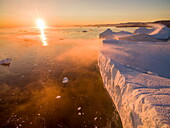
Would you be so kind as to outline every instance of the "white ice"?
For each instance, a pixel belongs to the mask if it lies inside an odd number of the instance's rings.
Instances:
[[[64,83],[68,83],[69,80],[68,77],[64,77],[62,82]]]
[[[100,71],[103,81],[104,85],[111,97],[118,111],[122,121],[124,128],[159,128],[170,128],[170,65],[170,42],[162,42],[157,40],[158,34],[160,37],[164,37],[164,34],[161,36],[162,31],[166,31],[165,36],[169,30],[163,29],[164,27],[161,29],[157,29],[149,35],[144,33],[129,35],[123,41],[123,37],[120,37],[121,40],[109,39],[103,40],[103,45],[100,51],[99,59],[98,63]],[[164,38],[158,38],[161,39],[166,39]]]

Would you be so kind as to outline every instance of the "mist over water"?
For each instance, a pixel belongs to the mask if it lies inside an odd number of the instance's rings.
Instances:
[[[40,35],[40,32],[34,28],[20,28],[0,30],[0,60],[6,58],[11,58],[12,61],[9,67],[0,65],[0,127],[22,127],[29,128],[27,127],[38,128],[44,127],[51,128],[94,128],[92,127],[99,128],[108,127],[118,128],[122,127],[120,119],[114,106],[103,85],[97,64],[98,55],[99,49],[102,44],[102,41],[98,39],[98,34],[105,30],[107,28],[56,28],[52,27],[46,29],[44,32],[48,46],[43,46]],[[62,83],[64,77],[68,77],[69,81],[67,84]],[[83,34],[82,30],[87,30],[87,32]]]

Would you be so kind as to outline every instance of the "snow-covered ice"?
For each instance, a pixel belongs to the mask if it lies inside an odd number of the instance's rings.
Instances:
[[[121,118],[122,122],[124,128],[151,128],[155,127],[160,128],[166,128],[170,127],[170,64],[170,43],[158,41],[154,36],[143,33],[132,35],[137,39],[132,41],[127,37],[126,40],[121,40],[107,39],[103,41],[103,45],[100,51],[98,64],[99,66],[104,85],[106,89],[110,95],[116,107]],[[142,41],[142,37],[148,37]]]
[[[114,32],[110,29],[108,28],[107,30],[100,34],[99,35],[100,38],[105,38],[106,40],[106,38],[119,40],[123,39],[122,40],[141,41],[156,41],[161,40],[168,41],[166,40],[170,39],[170,28],[167,27],[167,26],[160,24],[149,24],[147,25],[151,28],[149,29],[145,27],[139,27],[139,28],[135,30],[133,34],[129,32],[126,31]]]
[[[154,31],[149,34],[150,35],[158,39],[162,40],[166,40],[170,39],[170,28],[167,27],[167,26],[160,24],[156,24],[158,25],[154,25],[152,26],[156,29]]]

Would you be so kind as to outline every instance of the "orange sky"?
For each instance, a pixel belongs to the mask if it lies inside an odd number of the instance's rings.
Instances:
[[[0,18],[1,16],[0,25],[1,27],[6,26],[35,26],[35,20],[39,17],[42,19],[44,19],[47,25],[67,26],[72,25],[79,25],[96,24],[119,23],[121,22],[144,21],[167,20],[170,19],[170,11],[169,7],[170,3],[170,0],[0,0]]]

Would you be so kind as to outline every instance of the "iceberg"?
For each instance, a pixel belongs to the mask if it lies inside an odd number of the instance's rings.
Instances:
[[[99,37],[100,38],[108,38],[112,39],[113,38],[117,39],[118,37],[125,36],[133,34],[131,33],[126,31],[114,32],[110,29],[107,29],[107,30],[100,34]]]
[[[158,77],[160,76],[151,75],[132,70],[124,66],[101,52],[99,56],[99,60],[98,63],[100,71],[103,81],[105,87],[112,99],[120,116],[123,126],[123,128],[169,128],[170,126],[170,115],[169,110],[170,99],[169,101],[170,93],[170,80],[166,78]]]
[[[145,27],[139,27],[139,28],[135,30],[133,34],[129,32],[126,31],[114,32],[110,29],[108,29],[100,34],[99,33],[99,38],[103,38],[121,40],[138,41],[153,41],[153,42],[161,40],[166,41],[170,39],[170,28],[167,27],[167,26],[160,24],[148,24],[149,27],[151,27],[151,29],[149,29]]]
[[[64,77],[62,83],[65,83],[63,84],[68,83],[69,80],[68,77]]]
[[[112,30],[108,28],[107,30],[100,34],[99,33],[99,38],[112,38],[112,35],[115,34]]]
[[[133,34],[129,36],[127,36],[119,37],[119,40],[123,40],[134,41],[145,41],[153,42],[157,42],[161,41],[157,39],[156,38],[151,36],[152,35],[148,35],[143,33],[141,34]]]
[[[116,108],[120,116],[124,128],[169,128],[170,126],[170,71],[170,44],[166,42],[161,41],[161,39],[169,39],[169,29],[165,26],[159,25],[153,27],[154,31],[149,34],[147,33],[131,34],[131,35],[119,37],[117,40],[113,38],[105,39],[99,53],[98,64],[105,89],[106,89],[115,105]]]
[[[148,35],[150,35],[160,40],[166,40],[170,39],[170,28],[169,28],[166,26],[161,24],[159,24],[152,27],[155,27],[155,31],[152,32]]]
[[[119,31],[121,32],[117,32],[114,34],[121,35],[131,35],[133,33],[126,31]]]

